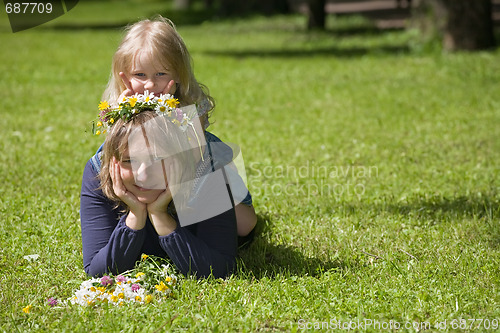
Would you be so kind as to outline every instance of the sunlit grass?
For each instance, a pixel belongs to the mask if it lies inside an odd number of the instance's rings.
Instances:
[[[500,99],[497,86],[498,52],[453,54],[413,52],[408,46],[411,36],[403,31],[359,33],[368,23],[356,17],[330,21],[327,33],[304,33],[305,19],[299,16],[229,20],[178,27],[192,53],[197,77],[208,86],[217,103],[211,130],[225,140],[241,145],[250,188],[261,223],[256,241],[242,253],[239,271],[227,280],[184,280],[178,299],[156,306],[113,308],[49,308],[46,301],[48,297],[68,298],[84,278],[79,223],[79,190],[83,166],[103,140],[90,135],[90,123],[109,74],[111,59],[120,37],[118,26],[137,17],[151,15],[161,3],[152,1],[141,7],[136,2],[120,8],[114,3],[82,2],[70,13],[45,27],[13,34],[5,27],[0,33],[2,43],[0,93],[2,101],[0,143],[0,297],[2,330],[141,331],[174,330],[206,331],[295,330],[301,318],[310,323],[364,319],[435,323],[446,319],[499,318],[499,205]],[[30,253],[41,255],[34,263],[22,258]],[[33,305],[29,315],[21,311],[29,303]],[[104,28],[97,23],[115,23],[116,27]],[[107,14],[115,7],[117,13],[107,21]],[[92,20],[96,26],[79,29]],[[351,25],[357,33],[346,33]]]

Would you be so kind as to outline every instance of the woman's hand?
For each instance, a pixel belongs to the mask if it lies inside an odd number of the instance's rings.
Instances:
[[[177,222],[167,213],[167,208],[173,197],[171,191],[172,185],[177,185],[179,181],[176,177],[180,175],[180,164],[174,159],[166,159],[161,161],[164,174],[168,179],[166,179],[167,188],[161,193],[155,201],[147,205],[147,210],[151,221],[159,236],[167,235],[174,231],[177,226]]]
[[[122,180],[119,162],[113,157],[109,168],[112,181],[113,185],[113,190],[116,195],[122,202],[126,204],[129,209],[129,214],[127,217],[126,224],[132,229],[137,230],[142,229],[145,225],[147,213],[146,205],[140,202],[135,195],[128,191],[124,185]]]
[[[172,195],[169,188],[168,188],[162,192],[155,201],[149,204],[147,204],[147,211],[149,215],[156,215],[167,212],[167,208],[169,204],[172,200]]]
[[[153,203],[147,205],[147,209],[149,216],[151,222],[156,231],[159,236],[165,236],[171,233],[175,230],[177,226],[177,222],[167,213],[167,209],[168,205],[172,199],[171,191],[168,188],[164,191],[163,191]]]

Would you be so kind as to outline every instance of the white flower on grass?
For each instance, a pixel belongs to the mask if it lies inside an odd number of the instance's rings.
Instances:
[[[166,265],[159,265],[154,259],[144,254],[141,261],[143,266],[116,276],[106,275],[100,278],[91,278],[81,283],[79,289],[74,292],[74,296],[61,304],[70,304],[82,306],[95,306],[105,304],[109,304],[120,306],[131,303],[148,304],[152,302],[160,302],[170,297],[176,287],[177,277],[169,272],[172,266]]]
[[[145,284],[146,274],[139,272],[136,278],[127,277],[120,275],[110,282],[111,277],[107,276],[103,285],[103,279],[93,278],[82,282],[79,289],[75,291],[74,296],[68,300],[72,305],[89,306],[93,306],[97,304],[104,303],[112,304],[118,306],[130,303],[148,304],[154,299],[160,301],[169,296],[172,292],[173,287],[177,279],[175,276],[167,274],[168,266],[164,266],[160,274],[163,280],[153,287],[156,289],[150,293],[147,289],[147,284]]]
[[[26,260],[31,261],[29,262],[38,260],[40,256],[37,254],[30,254],[32,255],[27,255],[23,257]]]

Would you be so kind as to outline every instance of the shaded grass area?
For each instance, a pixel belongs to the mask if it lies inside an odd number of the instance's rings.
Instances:
[[[248,331],[253,330],[294,331],[301,318],[309,322],[366,319],[424,322],[474,318],[499,318],[499,151],[500,100],[497,93],[498,52],[446,54],[412,47],[412,34],[402,31],[373,32],[364,18],[346,17],[330,21],[328,33],[303,33],[304,18],[296,16],[257,17],[178,26],[192,54],[198,79],[208,86],[217,103],[211,130],[223,139],[240,145],[245,159],[248,181],[259,217],[258,236],[253,244],[241,252],[238,271],[229,280],[183,280],[178,300],[145,307],[99,308],[47,307],[47,297],[68,298],[83,279],[79,217],[79,192],[82,168],[103,140],[90,135],[90,123],[109,74],[111,58],[121,35],[115,27],[161,9],[162,4],[152,1],[142,5],[132,1],[124,4],[84,2],[50,25],[12,35],[0,16],[2,44],[0,94],[2,101],[0,143],[0,286],[1,330],[111,331],[130,330]],[[32,263],[22,258],[29,254],[40,254],[40,259]],[[34,305],[30,314],[22,313],[23,306]]]

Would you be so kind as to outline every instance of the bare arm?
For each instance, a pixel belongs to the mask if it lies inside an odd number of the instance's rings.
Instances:
[[[235,205],[235,210],[237,222],[237,230],[238,236],[245,236],[249,234],[255,226],[257,222],[257,217],[255,213],[254,207],[239,203],[241,204]]]

